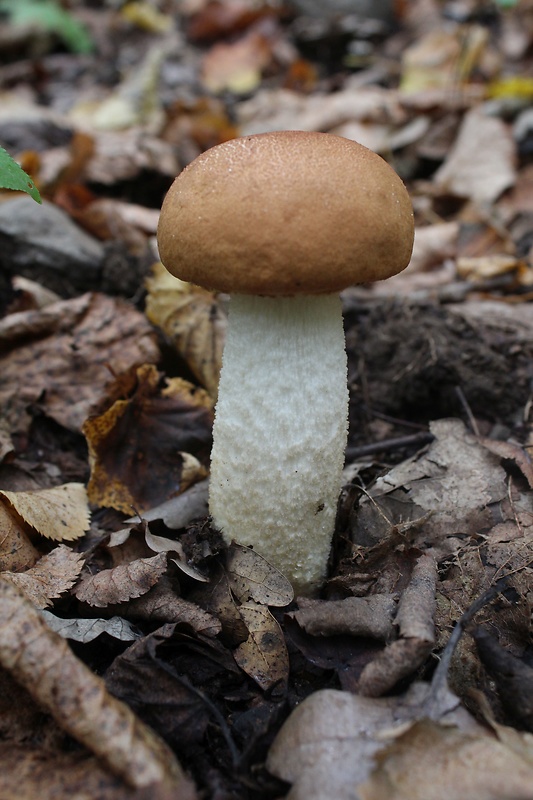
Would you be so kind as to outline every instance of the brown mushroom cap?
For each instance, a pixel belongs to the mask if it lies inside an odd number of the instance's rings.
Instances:
[[[158,243],[162,262],[173,275],[212,290],[274,296],[333,293],[354,284],[384,279],[401,271],[409,262],[413,241],[413,214],[409,196],[400,178],[382,158],[356,142],[332,134],[295,131],[284,131],[243,137],[215,146],[195,159],[175,180],[163,203],[158,230]]]

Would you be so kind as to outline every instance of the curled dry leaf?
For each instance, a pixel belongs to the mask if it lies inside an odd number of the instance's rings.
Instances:
[[[185,623],[198,633],[208,636],[216,636],[221,632],[222,626],[220,621],[213,615],[205,611],[196,604],[183,598],[178,595],[168,580],[163,577],[145,594],[116,607],[108,606],[107,611],[115,611],[124,615],[131,619],[160,623]]]
[[[393,622],[397,606],[397,596],[392,594],[377,594],[366,597],[350,597],[337,601],[327,601],[302,599],[299,601],[300,609],[292,614],[300,626],[309,634],[315,636],[320,635],[331,636],[344,634],[357,636],[370,637],[384,641],[389,639],[393,633]]]
[[[162,536],[154,536],[150,531],[148,527],[148,523],[145,523],[145,540],[148,547],[156,553],[177,553],[180,558],[170,558],[170,561],[174,564],[186,575],[195,580],[206,584],[209,580],[208,577],[188,563],[181,542]]]
[[[240,606],[238,610],[249,632],[248,638],[238,646],[234,652],[234,656],[237,663],[262,689],[267,690],[279,683],[286,686],[289,670],[289,658],[282,631],[278,623],[266,607],[250,602]]]
[[[142,518],[146,523],[157,520],[162,520],[169,529],[178,530],[187,526],[192,520],[206,517],[208,513],[208,480],[206,479],[190,487],[181,494],[144,512]],[[109,543],[110,547],[119,545],[125,542],[129,537],[132,529],[129,527],[113,532],[110,537]],[[138,518],[131,518],[125,521],[130,525],[135,524]]]
[[[55,541],[71,541],[81,538],[89,528],[90,522],[90,515],[86,490],[82,483],[69,483],[49,489],[21,492],[12,492],[0,491],[0,499],[7,500],[10,505],[24,521],[42,536]]]
[[[380,654],[363,669],[359,682],[359,693],[368,696],[381,696],[391,689],[401,679],[411,674],[422,665],[434,646],[435,641],[434,620],[436,601],[436,588],[437,576],[435,560],[429,555],[425,554],[419,557],[414,566],[409,583],[400,598],[395,622],[398,627],[399,638],[386,646]]]
[[[163,376],[150,364],[119,378],[112,392],[122,398],[111,401],[111,405],[106,411],[87,420],[82,429],[88,441],[91,472],[88,490],[90,500],[97,505],[112,507],[127,513],[134,508],[140,513],[167,500],[197,480],[205,479],[206,471],[196,459],[207,463],[211,444],[212,402],[204,391],[181,379],[171,379],[163,386]],[[196,468],[191,471],[190,455],[194,456]]]
[[[226,568],[229,585],[239,602],[245,602],[250,599],[262,604],[282,607],[287,605],[293,600],[294,594],[292,587],[287,578],[267,561],[252,549],[241,545],[232,544],[227,550]]]
[[[43,616],[48,626],[63,638],[84,643],[92,641],[103,633],[108,635],[120,641],[133,641],[141,635],[134,632],[130,624],[125,620],[116,616],[109,619],[86,619],[76,618],[68,619],[60,618],[47,611],[42,611]]]
[[[123,704],[108,693],[102,680],[96,676],[73,654],[65,640],[49,629],[41,615],[16,587],[5,581],[0,581],[0,599],[3,611],[3,621],[0,627],[0,665],[11,672],[18,683],[25,687],[39,704],[51,713],[61,727],[93,753],[108,770],[134,788],[157,786],[171,787],[182,800],[194,800],[196,793],[170,749]]]
[[[79,600],[93,606],[102,607],[123,602],[140,596],[147,592],[158,580],[165,571],[167,566],[167,558],[165,553],[161,553],[151,558],[141,558],[127,564],[122,564],[111,569],[103,570],[97,574],[84,577],[76,587],[74,593]]]
[[[204,289],[182,281],[170,274],[160,262],[153,267],[151,276],[146,281],[148,292],[146,300],[146,313],[149,320],[163,331],[182,358],[186,361],[193,374],[215,399],[217,395],[227,318],[217,301],[214,294]]]
[[[505,460],[512,460],[522,472],[527,481],[530,488],[533,489],[533,463],[526,449],[525,449],[518,444],[513,442],[500,441],[486,438],[481,438],[481,443],[491,452]]]
[[[23,572],[3,572],[1,577],[20,588],[28,599],[38,608],[43,609],[50,605],[52,600],[59,597],[74,585],[82,569],[84,562],[84,556],[71,550],[66,545],[59,545],[49,553],[41,557],[34,566]]]

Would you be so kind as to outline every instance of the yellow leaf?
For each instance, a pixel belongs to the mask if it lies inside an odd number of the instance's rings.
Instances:
[[[71,541],[81,538],[89,528],[90,516],[86,490],[82,483],[70,483],[49,489],[21,492],[0,491],[0,498],[4,498],[24,521],[42,536],[55,541]]]

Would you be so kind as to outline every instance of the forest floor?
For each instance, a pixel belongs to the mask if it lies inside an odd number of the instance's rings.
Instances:
[[[44,202],[4,189],[0,201],[0,798],[272,800],[288,796],[293,800],[495,800],[533,798],[533,652],[531,644],[533,528],[533,2],[408,0],[404,2],[204,0],[77,1],[3,0],[0,4],[0,143],[34,179]],[[212,423],[226,326],[227,299],[170,278],[157,259],[156,232],[161,203],[175,176],[202,151],[238,136],[285,129],[331,132],[359,141],[388,160],[408,187],[415,214],[415,246],[408,269],[386,282],[349,288],[342,294],[349,368],[350,422],[344,479],[327,579],[318,598],[294,598],[290,585],[253,550],[224,543],[208,523],[207,498]]]

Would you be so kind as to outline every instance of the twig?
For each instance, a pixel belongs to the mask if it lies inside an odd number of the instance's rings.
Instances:
[[[455,386],[455,391],[461,405],[467,416],[472,431],[478,438],[480,434],[475,417],[474,416],[464,393],[460,386]]]
[[[422,446],[433,441],[435,437],[429,432],[423,432],[421,433],[408,435],[389,439],[385,439],[379,442],[372,443],[358,447],[348,447],[346,451],[346,462],[353,461],[359,458],[374,454],[379,452],[395,450],[405,447],[416,446]]]

